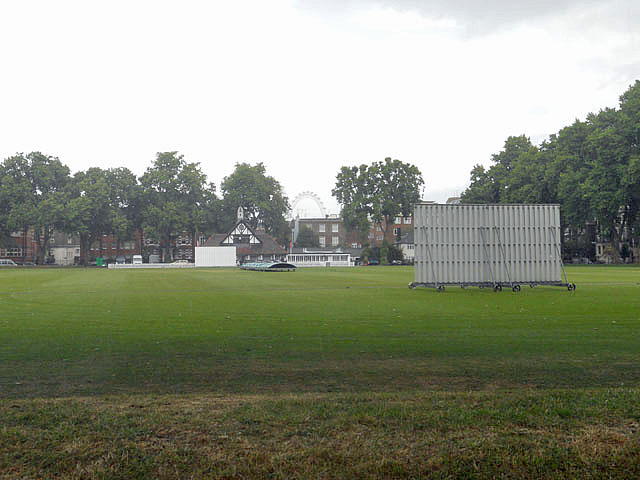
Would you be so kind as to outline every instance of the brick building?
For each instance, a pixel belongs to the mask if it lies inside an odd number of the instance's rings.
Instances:
[[[39,244],[35,239],[35,231],[31,228],[25,231],[12,233],[6,243],[2,246],[0,246],[0,259],[10,259],[19,264],[26,263],[36,263],[37,260]]]
[[[398,216],[394,217],[384,233],[381,226],[377,224],[372,224],[369,231],[368,236],[369,244],[372,246],[380,247],[382,244],[385,237],[389,244],[394,244],[399,243],[403,235],[413,230],[413,219],[411,215],[406,217],[402,216]]]
[[[123,256],[126,260],[131,261],[132,255],[142,254],[143,244],[143,233],[137,230],[132,236],[132,238],[118,241],[117,237],[113,235],[103,235],[97,240],[93,242],[90,246],[88,257],[90,262],[94,261],[98,256],[109,262],[115,261],[116,257]]]
[[[314,237],[318,239],[319,247],[324,248],[348,247],[349,248],[361,248],[362,246],[358,238],[358,233],[347,231],[340,217],[336,215],[328,215],[323,218],[297,218],[292,221],[293,236],[294,242],[301,228],[305,227],[312,230]]]

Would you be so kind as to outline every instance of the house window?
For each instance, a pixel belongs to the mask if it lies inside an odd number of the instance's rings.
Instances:
[[[199,245],[201,246],[205,244],[206,242],[206,236],[204,235],[200,235],[199,240]]]
[[[335,233],[339,231],[339,224],[335,223],[333,224],[332,225],[332,232]]]
[[[401,229],[397,227],[395,228],[393,228],[393,235],[395,236],[399,236],[401,231]]]
[[[326,245],[325,238],[324,236],[320,236],[319,239],[319,243],[321,247],[325,247]]]
[[[356,248],[358,248],[358,244],[354,242],[354,243],[351,244],[351,247],[355,249]]]
[[[399,217],[395,217],[394,222],[396,224],[401,224],[402,222],[402,217],[398,216]]]
[[[319,232],[325,232],[325,224],[319,224]]]
[[[73,243],[73,237],[72,235],[68,235],[67,240],[67,244],[69,244],[69,245]]]
[[[412,218],[410,217],[404,217],[404,224],[410,225],[412,222]]]
[[[383,235],[379,234],[381,235],[377,235],[376,240],[381,241],[383,239]]]
[[[376,227],[376,231],[379,232],[383,231],[382,230],[380,225],[377,225]]]
[[[339,242],[339,236],[332,236],[332,246],[338,246]]]
[[[21,257],[23,256],[22,252],[22,248],[13,247],[11,248],[6,249],[6,256],[11,257]]]
[[[374,233],[370,232],[369,231],[368,237],[369,239],[373,239],[374,237]]]

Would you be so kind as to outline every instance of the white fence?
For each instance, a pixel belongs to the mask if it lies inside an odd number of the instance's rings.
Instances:
[[[558,205],[466,205],[418,204],[415,208],[415,284],[449,284],[544,283],[560,283],[562,279],[562,262],[560,254],[560,222]]]

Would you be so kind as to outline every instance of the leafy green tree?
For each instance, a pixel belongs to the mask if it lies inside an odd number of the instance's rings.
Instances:
[[[622,174],[622,185],[625,202],[625,224],[629,227],[636,238],[640,237],[640,81],[636,81],[620,98],[620,104],[618,128],[628,148],[629,160]]]
[[[389,254],[389,245],[386,239],[384,239],[382,243],[382,245],[380,249],[380,263],[384,265],[388,264],[389,262],[388,256]]]
[[[222,225],[225,230],[230,229],[236,221],[238,207],[243,207],[246,222],[254,229],[262,225],[266,232],[278,239],[282,244],[286,244],[290,233],[288,225],[285,219],[285,215],[289,208],[288,198],[284,194],[280,184],[274,177],[266,175],[266,169],[261,162],[253,166],[246,163],[237,163],[233,173],[223,179],[221,189],[223,197],[222,206]]]
[[[613,260],[617,262],[618,243],[623,225],[619,226],[618,218],[620,210],[624,203],[624,194],[621,183],[623,173],[628,162],[627,151],[623,138],[612,126],[616,122],[615,111],[607,109],[596,115],[591,115],[587,118],[595,127],[586,140],[586,158],[589,168],[583,186],[583,190],[589,202],[589,211],[599,223],[604,234],[608,236],[614,245],[613,252]]]
[[[487,169],[477,165],[472,171],[470,187],[461,195],[465,203],[561,203],[561,224],[569,233],[566,247],[570,254],[592,257],[592,238],[589,225],[596,225],[600,236],[613,242],[612,255],[616,261],[619,243],[628,237],[632,245],[640,242],[640,81],[636,81],[620,98],[620,109],[609,108],[587,116],[585,121],[577,121],[554,134],[539,147],[534,147],[525,136],[507,138],[504,150],[492,157],[493,165]]]
[[[347,228],[361,232],[367,231],[370,220],[379,225],[385,235],[393,217],[400,215],[409,216],[412,212],[413,207],[420,199],[420,194],[424,181],[420,172],[416,166],[386,157],[385,161],[375,162],[369,166],[365,165],[341,168],[336,178],[336,183],[332,193],[342,208],[342,217]]]
[[[318,237],[314,235],[312,229],[304,225],[302,225],[299,230],[295,243],[295,247],[300,248],[315,248],[319,247],[319,242]]]
[[[404,256],[401,249],[395,245],[391,244],[389,245],[388,246],[388,250],[387,257],[388,263],[393,263],[394,261],[398,261],[402,262],[404,260]]]
[[[64,209],[67,199],[65,192],[66,187],[70,179],[68,167],[62,164],[59,159],[35,151],[28,154],[18,154],[7,159],[3,163],[0,187],[0,196],[4,198],[5,212],[4,229],[11,231],[26,231],[30,228],[34,228],[35,238],[39,245],[38,258],[39,263],[43,263],[46,250],[49,240],[55,228],[61,228],[64,222]]]
[[[109,202],[111,209],[111,229],[116,239],[116,254],[118,256],[122,240],[130,239],[142,226],[142,190],[135,175],[127,168],[121,167],[107,170],[105,173],[107,182],[109,187]]]
[[[92,243],[98,241],[102,235],[106,235],[113,232],[114,213],[110,199],[111,194],[110,189],[108,171],[94,167],[82,172],[77,172],[74,176],[69,189],[71,197],[67,205],[66,224],[65,230],[77,232],[80,238],[82,256],[81,263],[86,266],[89,260],[89,253]]]
[[[478,164],[473,167],[470,176],[470,186],[461,194],[461,202],[469,204],[478,204],[499,203],[499,191],[489,171],[485,169],[482,165]]]
[[[160,241],[163,246],[163,260],[173,260],[173,250],[168,248],[174,238],[183,232],[189,232],[192,236],[192,248],[195,249],[195,240],[196,232],[206,227],[210,218],[209,213],[215,202],[215,186],[207,182],[206,175],[201,171],[199,163],[187,163],[182,155],[175,152],[162,152],[157,154],[156,159],[140,179],[142,191],[142,223],[145,233]]]
[[[538,150],[525,135],[508,137],[501,152],[492,156],[493,165],[486,171],[482,165],[475,165],[471,173],[471,183],[468,189],[462,194],[461,198],[464,203],[504,203],[535,202],[541,197],[545,189],[540,188],[544,178],[544,168],[540,168],[540,164],[545,157],[538,155]]]

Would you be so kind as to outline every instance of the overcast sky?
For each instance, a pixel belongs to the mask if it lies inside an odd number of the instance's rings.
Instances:
[[[508,135],[526,134],[536,144],[587,113],[618,105],[618,98],[640,74],[640,2],[636,0],[485,0],[201,1],[0,1],[0,157],[36,150],[57,156],[75,172],[92,166],[109,167],[126,166],[140,176],[158,151],[179,150],[188,161],[198,162],[217,187],[237,162],[264,163],[269,173],[278,179],[291,199],[304,190],[316,192],[334,214],[338,211],[330,192],[340,166],[368,163],[390,157],[419,166],[427,184],[422,198],[443,201],[465,189],[473,164],[489,165],[491,154],[499,151]]]

